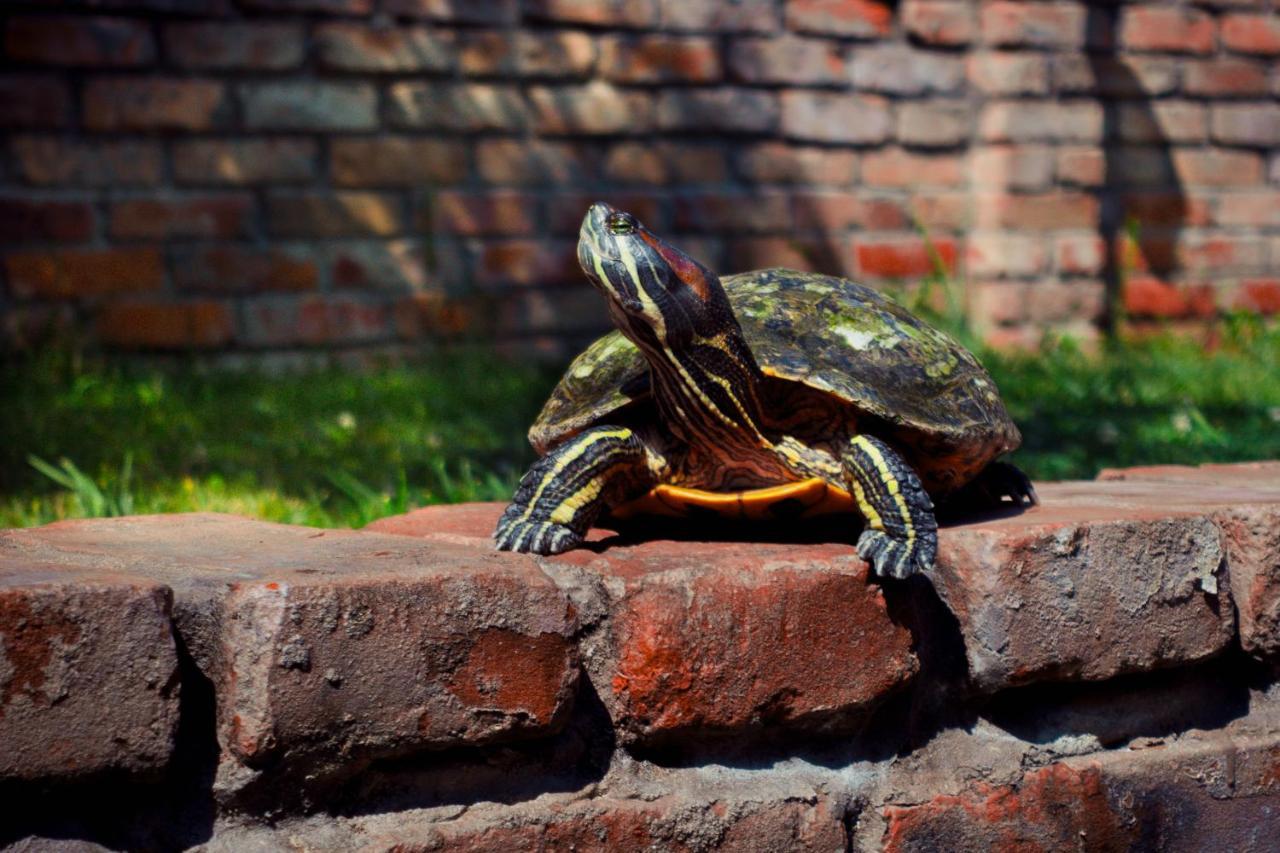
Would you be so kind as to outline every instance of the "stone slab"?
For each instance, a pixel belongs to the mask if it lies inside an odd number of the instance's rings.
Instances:
[[[84,570],[53,559],[27,559],[10,532],[0,531],[0,780],[68,779],[109,771],[149,774],[163,768],[171,757],[178,718],[179,683],[177,654],[170,621],[171,595],[166,587],[143,577],[109,571]]]

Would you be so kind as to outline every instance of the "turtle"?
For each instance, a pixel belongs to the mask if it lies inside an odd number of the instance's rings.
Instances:
[[[990,501],[1025,506],[1037,501],[1027,476],[998,457],[1017,448],[1021,438],[990,376],[973,353],[880,292],[845,278],[779,268],[720,277],[650,231],[634,215],[601,202],[591,205],[581,224],[576,255],[587,278],[603,296],[615,328],[574,359],[528,433],[539,458],[523,476],[493,535],[498,549],[548,555],[576,548],[601,514],[621,520],[644,513],[697,518],[708,514],[780,522],[829,513],[856,513],[864,523],[855,548],[880,577],[904,578],[933,567],[938,549],[934,500]]]

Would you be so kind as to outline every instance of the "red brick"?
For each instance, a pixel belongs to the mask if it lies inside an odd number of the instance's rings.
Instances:
[[[516,68],[521,75],[537,77],[584,77],[590,74],[596,64],[597,52],[597,41],[586,33],[570,31],[538,32],[522,31],[516,35]]]
[[[1272,278],[1247,279],[1240,283],[1234,308],[1247,310],[1269,315],[1280,314],[1280,280]]]
[[[966,273],[970,275],[995,278],[1006,277],[1025,277],[1037,274],[1044,268],[1046,260],[1046,250],[1040,237],[1001,232],[978,232],[969,234],[965,246]]]
[[[1266,228],[1280,228],[1280,190],[1259,190],[1243,193],[1235,193],[1223,195],[1218,199],[1213,219],[1216,224],[1226,226],[1244,226]]]
[[[379,10],[387,14],[421,18],[427,18],[464,23],[495,24],[512,24],[518,21],[520,13],[519,0],[383,0]],[[372,6],[372,0],[368,0],[368,5]]]
[[[401,128],[429,128],[453,131],[519,131],[529,126],[530,115],[522,93],[513,86],[472,83],[460,84],[412,81],[393,84],[389,90],[389,119],[394,126]]]
[[[961,184],[964,179],[963,164],[960,159],[949,155],[928,155],[911,153],[898,148],[887,148],[868,153],[862,158],[861,181],[863,185],[875,187],[909,187],[918,185],[953,186]]]
[[[1109,182],[1128,187],[1157,188],[1177,187],[1177,181],[1167,148],[1160,146],[1132,146],[1110,148],[1106,155]]]
[[[226,345],[232,338],[234,322],[230,304],[208,301],[178,303],[158,302],[116,301],[105,305],[97,314],[95,324],[97,338],[107,345],[132,349],[179,349],[215,348]]]
[[[152,63],[157,55],[148,22],[138,19],[90,16],[14,16],[5,24],[4,43],[6,56],[11,61],[73,66],[140,66]]]
[[[66,242],[87,241],[94,233],[94,211],[88,202],[15,196],[2,196],[0,200],[0,241],[7,243],[21,243],[45,241]]]
[[[549,286],[581,281],[581,275],[573,245],[565,241],[543,241],[526,239],[487,241],[480,250],[476,263],[475,278],[478,285],[485,287],[499,287],[512,285],[531,286]]]
[[[50,137],[18,136],[11,139],[9,149],[13,159],[13,171],[26,183],[39,186],[150,186],[160,183],[163,173],[163,153],[159,143],[147,141],[73,141]]]
[[[118,131],[131,130],[211,130],[229,125],[231,117],[231,106],[223,84],[212,80],[114,77],[89,79],[84,92],[84,120],[89,129]]]
[[[979,134],[983,140],[1020,142],[1035,141],[1101,141],[1103,133],[1103,109],[1096,101],[1074,99],[1058,101],[1032,101],[992,102],[983,107],[979,115]]]
[[[1212,108],[1212,133],[1214,140],[1224,144],[1264,148],[1280,146],[1280,105],[1273,103],[1256,103],[1233,105],[1215,104]]]
[[[275,193],[268,195],[266,202],[266,222],[268,230],[273,236],[291,237],[388,236],[400,233],[404,228],[402,204],[399,198],[385,193],[340,191],[331,193],[312,192],[300,193]]]
[[[546,229],[552,234],[576,238],[585,213],[595,201],[605,201],[616,208],[630,212],[652,232],[664,234],[670,231],[663,197],[643,192],[610,192],[558,193],[549,198],[544,219]]]
[[[318,266],[312,253],[278,245],[266,248],[222,244],[214,246],[176,247],[171,250],[171,274],[177,290],[187,293],[231,294],[273,291],[313,291],[318,289]]]
[[[1209,205],[1204,198],[1177,191],[1150,190],[1142,192],[1126,193],[1120,200],[1126,216],[1135,217],[1142,226],[1160,225],[1179,226],[1202,226],[1210,224]]]
[[[28,784],[56,779],[63,782],[113,772],[125,780],[128,774],[156,774],[171,760],[178,719],[178,658],[171,627],[171,594],[163,585],[123,572],[86,563],[69,563],[26,546],[27,534],[5,531],[0,536],[0,658],[5,661],[5,679],[0,685],[0,777],[8,783]]]
[[[729,178],[723,150],[719,146],[675,143],[658,143],[644,141],[619,143],[610,148],[604,161],[604,174],[609,180],[621,183],[647,185],[721,183]]]
[[[108,234],[113,239],[140,239],[157,240],[188,237],[229,238],[247,234],[253,199],[247,195],[217,195],[211,196],[158,197],[152,196],[115,201],[109,207]]]
[[[517,73],[517,58],[516,43],[521,35],[536,37],[543,34],[519,33],[482,29],[465,31],[456,35],[456,65],[463,76],[505,76]],[[594,45],[591,43],[589,60],[594,61]],[[585,38],[590,42],[590,37],[583,33],[574,33]],[[561,71],[553,76],[563,76],[565,72]]]
[[[455,42],[450,32],[434,28],[382,26],[371,27],[360,24],[336,23],[322,23],[314,32],[317,57],[323,67],[339,71],[395,73],[426,72],[442,73],[452,70],[455,64]]]
[[[330,268],[330,280],[335,288],[393,293],[420,292],[430,285],[426,254],[419,240],[398,239],[394,240],[361,240],[331,241],[325,246]]]
[[[1045,2],[1027,3],[1010,0],[983,3],[981,11],[981,30],[984,41],[989,44],[1003,46],[1080,47],[1085,41],[1085,9],[1078,4],[1062,2]]]
[[[749,194],[718,193],[686,194],[679,197],[676,204],[676,227],[686,231],[720,233],[737,232],[760,233],[787,231],[790,227],[788,195],[766,190]]]
[[[857,155],[851,151],[789,145],[781,142],[763,142],[746,148],[739,152],[736,159],[738,172],[750,183],[818,184],[830,187],[848,186],[853,182],[857,167]]]
[[[394,335],[391,308],[386,300],[369,301],[361,297],[340,295],[308,295],[299,297],[271,297],[249,301],[242,306],[242,322],[235,341],[242,346],[270,348],[346,344],[368,344],[390,340]]]
[[[956,243],[949,239],[927,241],[918,237],[884,237],[880,238],[856,238],[854,242],[854,253],[858,269],[862,275],[877,278],[901,279],[922,277],[936,273],[935,264],[941,264],[941,272],[948,274],[954,272],[958,252]]]
[[[730,4],[709,0],[658,0],[663,29],[682,31],[703,31],[715,34],[726,33],[774,33],[780,29],[779,5],[771,0],[744,0]]]
[[[370,83],[284,80],[280,81],[242,84],[238,89],[243,108],[245,126],[252,130],[370,130],[377,127],[377,91]]]
[[[1087,147],[1062,147],[1057,150],[1055,172],[1059,182],[1066,185],[1085,186],[1101,186],[1105,180],[1107,170],[1105,153],[1102,149]]]
[[[1248,60],[1229,58],[1188,61],[1184,67],[1184,89],[1189,95],[1220,96],[1259,96],[1268,94],[1267,68],[1264,64]]]
[[[483,140],[476,145],[477,169],[481,177],[489,183],[522,186],[580,184],[588,182],[594,178],[596,169],[594,158],[588,149],[575,144],[543,141],[501,140]]]
[[[1260,155],[1240,151],[1175,149],[1172,153],[1173,165],[1183,185],[1232,186],[1251,186],[1260,183],[1263,175],[1263,163]]]
[[[0,127],[11,128],[58,128],[67,126],[71,109],[71,95],[67,85],[60,77],[32,74],[0,74]]]
[[[814,190],[797,193],[791,196],[792,214],[796,228],[800,230],[839,233],[861,225],[864,215],[863,206],[858,194],[852,191],[840,192]]]
[[[1064,190],[1024,195],[1004,195],[996,194],[979,196],[976,201],[976,219],[978,227],[999,228],[1016,228],[1022,230],[1045,230],[1096,227],[1099,201],[1089,194]]]
[[[1221,35],[1224,46],[1228,49],[1236,52],[1269,56],[1280,55],[1280,21],[1273,14],[1228,14],[1221,21]]]
[[[307,183],[316,176],[317,143],[311,139],[269,138],[178,140],[173,143],[173,172],[177,183],[192,185],[244,185],[262,183]]]
[[[397,300],[394,307],[394,320],[398,336],[404,340],[415,341],[430,337],[448,337],[460,335],[472,327],[473,320],[466,308],[456,300],[450,300],[437,293],[414,293]]]
[[[961,0],[906,0],[902,7],[903,28],[915,39],[928,45],[951,46],[966,45],[975,38],[977,30],[972,4]]]
[[[972,183],[977,186],[1024,190],[1029,189],[1041,189],[1047,186],[1053,177],[1054,167],[1053,152],[1047,146],[1033,145],[1007,146],[982,146],[974,149],[971,154],[968,169]]]
[[[439,229],[443,232],[468,236],[482,236],[503,235],[526,236],[533,232],[539,219],[539,207],[536,197],[526,193],[506,191],[476,192],[442,191],[434,195],[431,218],[432,230]]]
[[[767,84],[826,85],[844,83],[847,77],[844,48],[837,43],[827,40],[788,35],[740,39],[731,43],[729,57],[729,70],[736,80],[752,84]]]
[[[727,247],[728,263],[726,269],[748,270],[774,268],[781,268],[841,275],[854,275],[850,260],[844,256],[844,236],[835,234],[820,234],[789,237],[753,236],[749,238],[732,240]]]
[[[888,36],[892,26],[893,12],[888,6],[869,0],[792,0],[786,4],[786,25],[793,30],[827,36],[849,36],[865,38]]]
[[[656,83],[679,82],[711,83],[720,81],[723,75],[717,43],[710,38],[657,35],[640,36],[610,36],[600,40],[600,72],[607,80],[623,83]]]
[[[1106,242],[1096,235],[1066,235],[1057,237],[1054,243],[1055,269],[1062,276],[1098,275],[1103,271],[1106,258]]]
[[[1121,42],[1126,49],[1204,54],[1213,52],[1215,40],[1215,27],[1213,18],[1202,10],[1155,6],[1131,6],[1123,10],[1120,29]]]
[[[972,110],[969,104],[963,101],[911,101],[902,104],[897,108],[896,137],[901,144],[922,147],[953,147],[968,141],[970,134]]]
[[[305,50],[303,29],[299,25],[283,23],[230,24],[198,22],[166,24],[163,30],[163,40],[166,56],[178,66],[195,69],[236,70],[240,69],[279,70],[297,68],[303,62]]]
[[[1240,236],[1212,232],[1208,233],[1191,233],[1183,235],[1176,245],[1176,258],[1178,265],[1188,272],[1221,274],[1234,269],[1242,269],[1252,272],[1261,271],[1265,266],[1266,246],[1264,238],[1259,236],[1245,235]]]
[[[113,294],[159,290],[163,285],[163,267],[160,252],[153,248],[85,249],[15,253],[5,256],[4,262],[10,293],[18,298],[83,298]]]
[[[909,206],[913,223],[929,231],[961,231],[967,229],[971,222],[972,214],[969,193],[944,193],[928,191],[923,191],[910,197]]]
[[[768,133],[776,130],[779,111],[777,95],[773,92],[743,88],[719,87],[706,89],[665,89],[658,95],[657,120],[659,129],[679,131],[739,133]]]
[[[1128,142],[1164,143],[1173,142],[1202,142],[1206,139],[1208,122],[1206,107],[1195,102],[1162,100],[1147,104],[1119,103],[1117,111],[1115,132],[1119,139]]]
[[[657,0],[528,0],[524,4],[524,13],[532,18],[567,23],[585,24],[606,27],[625,27],[646,28],[655,25],[658,21]]]
[[[918,50],[905,45],[884,43],[853,50],[851,61],[851,78],[855,89],[903,95],[930,93],[949,93],[957,91],[964,83],[964,66],[961,58],[932,51]]]
[[[374,0],[236,0],[240,5],[253,10],[284,12],[322,12],[359,15],[367,14],[373,10]]]
[[[533,86],[528,91],[535,129],[541,134],[568,135],[604,135],[641,133],[651,129],[653,121],[653,101],[650,93],[618,89],[610,83],[598,80],[587,84],[551,87],[547,86]]]
[[[468,176],[468,156],[466,147],[460,142],[381,135],[375,138],[331,138],[329,142],[330,152],[330,173],[335,184],[350,187],[449,185],[464,182]]]
[[[1063,282],[1049,281],[1035,284],[1028,288],[1028,321],[1040,325],[1060,323],[1066,321],[1077,320],[1092,324],[1102,317],[1105,311],[1105,286],[1100,280]]]
[[[1043,54],[1028,52],[980,52],[967,56],[967,77],[980,92],[995,95],[1047,94],[1049,87],[1049,67],[1047,58]]]
[[[826,143],[874,144],[886,141],[891,136],[891,115],[888,101],[878,96],[839,94],[823,92],[787,91],[782,94],[781,130],[786,137]]]
[[[1180,287],[1153,277],[1141,276],[1131,278],[1125,283],[1123,301],[1126,312],[1131,315],[1166,318],[1212,315],[1215,311],[1213,295],[1207,287]]]
[[[502,300],[494,332],[500,338],[512,338],[536,335],[553,335],[562,337],[585,332],[592,334],[598,333],[605,310],[600,295],[588,286],[531,291],[521,290]]]
[[[1094,54],[1066,53],[1054,55],[1051,60],[1053,86],[1058,93],[1066,95],[1099,95],[1123,98],[1137,98],[1146,99],[1174,92],[1178,85],[1181,67],[1200,61],[1181,58],[1127,54],[1122,59]]]

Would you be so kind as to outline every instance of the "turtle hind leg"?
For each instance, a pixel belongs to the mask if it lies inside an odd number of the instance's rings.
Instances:
[[[945,508],[948,513],[960,513],[999,509],[1006,506],[1021,507],[1038,505],[1039,500],[1032,483],[1025,473],[1011,463],[996,461],[989,464],[972,480],[946,498]]]
[[[536,462],[521,480],[511,503],[500,518],[493,537],[498,549],[547,555],[563,552],[579,545],[594,521],[606,507],[646,490],[656,479],[650,471],[646,447],[631,429],[601,426],[586,431],[559,446]]]
[[[869,562],[877,575],[898,578],[933,568],[937,552],[937,525],[931,500],[918,476],[900,455],[880,439],[867,435],[859,435],[852,438],[842,456],[846,482],[866,520],[866,526],[857,543],[858,555]]]

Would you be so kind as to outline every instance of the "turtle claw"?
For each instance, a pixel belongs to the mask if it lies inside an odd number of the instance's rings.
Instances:
[[[514,506],[505,512],[492,537],[498,550],[545,555],[553,555],[572,549],[582,542],[583,537],[569,527],[549,521],[520,520],[521,512],[512,513]]]
[[[920,540],[910,543],[895,539],[880,530],[866,529],[860,536],[857,545],[857,554],[869,563],[877,576],[904,579],[918,572],[932,569],[936,554],[936,545],[931,547],[927,542]]]
[[[1007,497],[1017,506],[1034,506],[1040,503],[1030,478],[1022,471],[1012,464],[1005,462],[993,462],[980,474],[984,488],[997,504]]]

